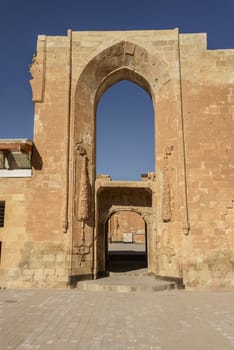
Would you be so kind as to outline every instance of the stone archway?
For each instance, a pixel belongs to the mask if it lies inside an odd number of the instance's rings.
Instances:
[[[186,207],[181,204],[176,206],[176,210],[172,213],[173,194],[180,192],[179,200],[184,201],[184,184],[183,152],[181,134],[181,119],[180,98],[179,72],[173,65],[169,66],[164,59],[156,54],[152,55],[145,48],[128,41],[120,41],[96,53],[78,75],[76,85],[72,89],[71,124],[72,182],[70,193],[72,200],[72,252],[71,275],[78,276],[95,277],[100,269],[101,260],[99,245],[98,200],[95,195],[96,167],[96,111],[98,102],[103,93],[113,84],[121,80],[128,80],[134,82],[147,91],[153,101],[154,111],[157,102],[157,119],[155,116],[155,137],[157,141],[155,151],[155,162],[158,176],[153,178],[152,185],[154,187],[152,199],[152,207],[155,231],[161,225],[161,231],[167,232],[171,228],[168,224],[174,219],[174,224],[175,231],[181,230],[181,224],[185,227],[184,220],[186,221]],[[156,273],[159,265],[156,261],[156,235],[152,233],[149,253],[150,269]],[[168,125],[168,111],[173,111],[173,119]],[[176,265],[173,269],[177,269]]]
[[[152,248],[154,244],[154,239],[156,235],[155,228],[153,225],[153,211],[152,190],[154,186],[153,182],[149,183],[129,181],[130,182],[105,181],[105,178],[99,177],[96,181],[96,204],[97,202],[96,217],[95,244],[94,246],[95,250],[95,275],[97,276],[106,272],[106,255],[107,247],[106,224],[109,218],[115,213],[123,211],[127,211],[134,212],[140,215],[144,221],[147,227],[147,262],[148,270],[152,272],[153,266]]]
[[[72,190],[74,200],[73,211],[73,246],[82,247],[83,254],[73,254],[73,272],[75,275],[84,274],[90,274],[91,266],[87,266],[84,256],[92,256],[89,262],[93,259],[92,266],[94,276],[95,274],[95,256],[94,245],[95,223],[95,206],[94,191],[96,175],[95,162],[96,153],[95,144],[95,115],[98,102],[103,93],[113,84],[123,79],[132,81],[137,84],[149,93],[153,102],[156,96],[153,92],[153,85],[155,82],[152,78],[150,72],[155,66],[158,77],[157,79],[166,80],[167,70],[166,64],[152,56],[144,49],[134,44],[123,41],[112,46],[101,52],[91,60],[84,69],[79,78],[74,96],[73,125],[73,162],[74,186]],[[88,219],[80,220],[78,215],[82,209],[80,206],[84,205],[85,200],[79,200],[83,196],[82,183],[86,180],[86,187],[89,188],[89,195],[87,190],[85,205],[89,212],[87,215]],[[82,165],[84,162],[85,157],[86,168]],[[79,169],[84,169],[83,174]]]

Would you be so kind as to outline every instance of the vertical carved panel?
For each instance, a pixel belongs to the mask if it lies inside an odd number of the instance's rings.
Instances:
[[[172,218],[171,198],[171,193],[170,182],[168,164],[168,158],[172,153],[173,148],[172,146],[167,148],[165,152],[164,160],[163,179],[163,184],[162,203],[162,220],[165,222],[170,222]]]
[[[73,249],[73,253],[80,256],[80,265],[85,262],[85,256],[90,253],[91,244],[86,242],[85,231],[85,224],[89,217],[89,180],[87,163],[88,161],[86,149],[82,146],[81,142],[76,145],[76,180],[77,178],[78,163],[81,163],[81,172],[79,184],[78,188],[78,180],[76,186],[76,207],[75,214],[76,218],[80,223],[81,243],[74,242]]]
[[[80,221],[84,221],[88,219],[89,217],[89,180],[87,164],[88,161],[86,149],[80,144],[82,143],[78,143],[76,146],[76,175],[75,173],[76,181],[76,206],[75,215],[77,220]],[[78,166],[80,163],[81,165],[80,174],[80,179],[79,184],[77,180],[78,176],[77,172],[79,171]]]
[[[88,178],[87,161],[87,157],[85,154],[82,158],[81,178],[80,181],[79,199],[78,204],[78,220],[80,221],[84,221],[88,219],[89,217],[89,183]]]

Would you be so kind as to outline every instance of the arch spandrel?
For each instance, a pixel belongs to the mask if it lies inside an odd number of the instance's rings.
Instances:
[[[139,85],[151,95],[155,87],[156,90],[168,80],[168,64],[160,57],[150,54],[146,49],[131,42],[125,41],[121,41],[98,53],[91,59],[82,72],[78,80],[75,93],[76,102],[78,102],[81,91],[91,92],[93,97],[103,83],[108,77],[121,69],[124,69],[125,75],[113,82],[113,84],[124,79],[129,80]],[[137,76],[142,78],[146,81],[148,86],[146,87],[144,82],[136,78]],[[151,74],[153,70],[156,74]],[[106,89],[112,85],[110,84]],[[136,72],[136,77],[134,75]]]

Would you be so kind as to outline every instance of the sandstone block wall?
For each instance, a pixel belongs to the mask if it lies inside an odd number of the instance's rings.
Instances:
[[[193,37],[197,39],[197,44],[189,35],[181,34],[181,64],[183,105],[186,151],[187,182],[191,230],[190,235],[190,243],[184,252],[186,262],[185,267],[187,280],[191,286],[196,286],[204,285],[228,287],[233,286],[234,256],[234,228],[233,223],[234,213],[233,208],[234,186],[234,129],[233,125],[234,119],[234,70],[234,50],[209,50],[199,44],[199,35]]]
[[[32,177],[28,179],[0,179],[1,200],[6,200],[6,226],[0,229],[2,244],[1,275],[1,285],[10,287],[23,286],[64,286],[78,276],[93,277],[96,260],[100,253],[100,234],[95,193],[96,168],[95,131],[95,112],[99,99],[106,89],[119,80],[128,79],[145,89],[151,96],[155,111],[155,152],[156,176],[153,181],[150,235],[151,239],[148,251],[151,261],[151,271],[161,276],[182,277],[187,288],[204,288],[217,287],[234,288],[233,268],[234,260],[234,170],[233,148],[234,92],[234,50],[206,50],[206,34],[180,34],[178,29],[169,30],[113,32],[69,32],[64,36],[39,36],[36,55],[31,68],[33,100],[35,104],[35,117],[33,171]],[[87,208],[88,217],[80,220],[81,205]],[[88,190],[84,196],[85,185]],[[9,214],[14,212],[14,218]]]
[[[26,206],[25,199],[26,184],[27,180],[18,181],[17,185],[14,179],[9,179],[8,181],[1,179],[0,186],[1,200],[5,202],[5,209],[4,226],[0,228],[1,254],[0,287],[13,287],[18,285],[21,278],[21,272],[18,266],[21,258],[20,253],[26,239],[27,239],[26,226],[26,212],[25,214]]]
[[[51,231],[47,231],[45,225],[43,236],[36,238],[37,227],[43,225],[43,221],[40,217],[46,216],[46,203],[43,209],[39,207],[31,208],[30,203],[32,187],[32,179],[8,178],[0,179],[0,184],[1,200],[5,201],[5,212],[4,227],[0,228],[1,253],[0,272],[0,288],[7,288],[53,287],[66,287],[67,285],[69,270],[69,259],[66,245],[63,239],[53,241],[53,233],[51,236]],[[36,220],[34,220],[35,216],[31,216],[31,210],[37,210],[38,214]]]

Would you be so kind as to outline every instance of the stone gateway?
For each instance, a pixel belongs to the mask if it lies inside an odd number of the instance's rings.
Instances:
[[[186,289],[213,288],[233,289],[234,282],[234,49],[208,50],[206,34],[180,34],[177,30],[80,32],[68,30],[66,36],[38,36],[37,51],[30,69],[32,77],[31,83],[35,112],[34,140],[0,140],[0,241],[1,259],[0,286],[10,288],[75,286],[78,280],[96,278],[106,272],[107,221],[114,215],[122,211],[139,214],[146,225],[148,271],[158,276],[182,279]],[[155,113],[155,172],[147,174],[141,181],[113,181],[107,176],[97,176],[96,171],[96,109],[102,94],[115,83],[123,80],[128,80],[141,86],[151,97]]]

